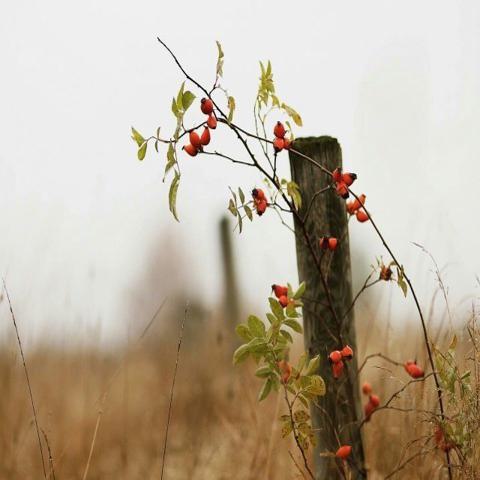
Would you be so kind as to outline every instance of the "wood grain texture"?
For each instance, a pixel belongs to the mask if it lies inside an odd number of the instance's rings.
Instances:
[[[344,200],[331,190],[316,197],[303,228],[299,219],[295,220],[297,262],[300,281],[305,281],[307,285],[304,302],[304,340],[306,349],[311,358],[319,353],[321,357],[320,374],[327,383],[327,394],[319,399],[318,406],[312,406],[312,426],[318,430],[317,445],[314,455],[316,478],[333,480],[344,478],[339,469],[340,464],[330,457],[321,457],[319,453],[327,451],[335,452],[339,444],[350,444],[353,448],[352,456],[356,460],[351,465],[354,478],[365,478],[363,444],[358,425],[362,410],[357,371],[357,362],[355,358],[347,363],[347,368],[339,381],[333,378],[328,358],[330,352],[348,343],[356,353],[356,342],[353,310],[345,317],[352,300],[351,267],[347,216]],[[309,162],[290,151],[290,163],[293,180],[299,185],[302,196],[302,206],[299,215],[304,218],[315,193],[332,183],[331,178]],[[341,148],[336,138],[326,137],[296,138],[294,148],[313,159],[331,171],[342,164]],[[321,261],[322,273],[327,282],[334,313],[328,306],[328,297],[317,265],[313,259],[305,237],[307,235],[319,258],[322,254],[317,240],[326,235],[342,239],[334,253],[326,252]]]

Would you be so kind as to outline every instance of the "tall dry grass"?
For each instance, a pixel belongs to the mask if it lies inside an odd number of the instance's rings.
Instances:
[[[160,478],[162,451],[169,397],[176,352],[176,338],[182,314],[180,307],[177,312],[163,315],[141,341],[132,340],[131,344],[112,353],[85,348],[67,350],[40,348],[28,355],[27,360],[41,426],[50,442],[56,480],[83,479],[90,451],[92,452],[87,478],[91,480],[148,479]],[[281,399],[275,395],[259,405],[256,400],[259,383],[252,373],[253,365],[234,369],[231,365],[231,344],[220,315],[211,316],[200,329],[193,313],[187,320],[175,392],[165,475],[165,479],[280,479],[301,478],[289,454],[298,455],[292,442],[281,438],[277,419],[283,410]],[[393,404],[397,408],[419,410],[410,412],[387,410],[377,412],[364,427],[368,466],[371,479],[383,478],[416,453],[424,442],[432,436],[433,426],[428,416],[419,411],[436,408],[432,378],[407,388]],[[0,480],[42,479],[41,466],[24,376],[15,342],[8,342],[0,350]],[[378,352],[401,361],[422,351],[421,338],[407,330],[393,334],[388,324],[371,321],[367,309],[358,316],[359,357]],[[362,371],[361,378],[372,383],[376,391],[384,401],[410,380],[403,370],[377,358],[372,358]],[[416,458],[392,478],[444,478],[443,455],[435,448],[428,455]],[[471,340],[464,330],[458,332],[460,357],[467,358],[471,353]],[[446,347],[450,335],[436,331],[440,347]],[[468,478],[458,470],[457,478]]]

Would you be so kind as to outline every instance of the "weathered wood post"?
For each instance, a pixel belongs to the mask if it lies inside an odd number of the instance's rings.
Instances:
[[[295,219],[296,250],[299,280],[307,283],[303,310],[305,347],[310,356],[321,355],[320,375],[326,380],[328,394],[319,398],[318,406],[312,406],[312,423],[317,432],[317,446],[314,453],[316,479],[331,480],[343,478],[334,458],[319,455],[326,451],[336,451],[340,443],[353,445],[352,458],[356,459],[351,465],[354,479],[365,478],[362,436],[358,428],[358,421],[361,417],[361,402],[358,381],[356,357],[347,363],[347,369],[338,381],[333,378],[328,359],[328,353],[348,343],[356,354],[356,342],[353,309],[348,312],[352,299],[351,269],[347,217],[345,201],[332,190],[319,195],[314,194],[332,183],[332,179],[317,167],[294,152],[290,152],[290,162],[292,178],[299,186],[302,196],[302,207],[299,214],[303,220],[311,204],[310,212],[302,227],[302,221]],[[325,136],[295,139],[294,149],[310,157],[331,171],[342,165],[341,149],[337,139]],[[341,239],[335,252],[322,254],[317,240],[327,234]],[[320,260],[322,275],[314,260],[306,240],[307,235]],[[329,291],[328,296],[325,286],[325,280]]]
[[[232,342],[236,343],[234,331],[236,326],[239,322],[240,313],[239,302],[239,293],[237,285],[233,247],[231,235],[231,226],[228,218],[225,215],[220,221],[220,236],[224,277],[224,308],[227,324],[226,332],[232,332]]]

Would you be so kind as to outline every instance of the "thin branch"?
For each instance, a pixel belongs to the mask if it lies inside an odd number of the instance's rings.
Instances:
[[[39,447],[39,452],[40,452],[44,478],[47,478],[46,468],[45,466],[43,448],[41,440],[40,431],[35,403],[30,381],[26,362],[24,353],[14,312],[12,304],[9,293],[7,288],[5,279],[2,277],[4,291],[5,291],[8,302],[12,320],[16,334],[18,344],[22,360],[24,372],[28,389],[34,420]]]
[[[83,476],[82,475],[82,480],[86,480],[87,478],[88,473],[91,461],[93,454],[94,448],[96,441],[97,436],[103,411],[104,410],[100,409],[99,410],[94,431],[87,461]]]
[[[48,474],[48,478],[50,478],[50,477],[54,480],[56,480],[54,465],[53,458],[48,438],[45,431],[42,428],[42,433],[44,437],[48,452],[49,458],[48,457],[50,468]]]
[[[170,426],[172,407],[173,403],[175,383],[176,379],[179,361],[184,329],[187,317],[188,311],[188,302],[185,309],[180,331],[177,349],[176,359],[175,363],[174,372],[170,393],[168,412],[167,419],[164,442],[162,458],[161,476],[161,480],[163,480],[165,463],[166,463],[166,459],[168,440],[169,426]]]
[[[216,151],[212,152],[204,151],[203,152],[199,152],[200,154],[213,156],[217,156],[228,160],[232,162],[232,163],[245,165],[251,167],[255,167],[255,164],[243,161],[237,160],[231,157]]]

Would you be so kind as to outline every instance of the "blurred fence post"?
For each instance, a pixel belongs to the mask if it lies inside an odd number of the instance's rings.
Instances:
[[[236,344],[235,339],[235,328],[238,324],[240,320],[239,297],[239,293],[237,285],[237,281],[231,231],[231,226],[228,218],[225,215],[220,221],[220,235],[222,256],[222,260],[224,276],[224,309],[226,324],[226,328],[227,334],[231,340],[232,344]]]
[[[292,178],[299,186],[302,196],[302,206],[299,215],[304,218],[311,202],[314,202],[303,228],[296,219],[295,226],[297,260],[299,279],[307,284],[303,309],[305,346],[310,357],[321,354],[320,373],[327,383],[327,395],[319,398],[318,406],[312,406],[312,423],[317,432],[317,445],[314,456],[316,479],[331,480],[344,478],[334,458],[319,455],[326,451],[335,452],[340,443],[352,445],[355,462],[351,464],[354,479],[365,478],[362,436],[358,428],[358,421],[361,417],[361,401],[358,382],[356,358],[349,362],[343,376],[338,381],[333,378],[328,359],[328,353],[348,344],[356,351],[356,342],[353,310],[347,312],[352,300],[351,268],[347,216],[345,202],[332,190],[315,197],[315,193],[331,184],[332,180],[317,167],[290,151],[290,162]],[[342,164],[341,148],[337,140],[329,137],[296,138],[294,149],[310,157],[331,171]],[[330,235],[341,239],[335,252],[326,254],[321,263],[323,275],[327,280],[335,314],[327,307],[328,299],[319,271],[307,246],[305,235],[309,238],[320,256],[318,241],[321,236]],[[343,328],[339,325],[344,317]]]

